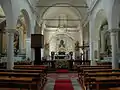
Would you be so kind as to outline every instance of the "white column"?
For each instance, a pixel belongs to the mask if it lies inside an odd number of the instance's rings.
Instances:
[[[94,45],[94,42],[92,40],[90,43],[90,55],[91,65],[95,65],[94,54],[94,47],[93,49]]]
[[[35,56],[35,52],[34,48],[31,48],[31,57],[32,65],[34,65]]]
[[[19,31],[19,49],[21,54],[23,50],[23,41],[24,43],[23,39],[23,35],[22,31]]]
[[[100,40],[98,40],[98,60],[100,60]]]
[[[26,59],[28,59],[28,57],[31,61],[31,38],[27,38],[26,41]]]
[[[110,35],[111,33],[111,38],[112,52],[112,69],[113,69],[119,68],[119,64],[118,61],[119,63],[117,56],[117,39],[116,41],[117,31],[119,30],[115,29],[112,29]]]
[[[14,41],[13,43],[14,39],[14,33],[15,29],[7,29],[8,34],[7,43],[7,69],[12,70],[14,66]]]
[[[44,48],[41,48],[41,61],[44,56]]]
[[[94,65],[95,60],[94,59],[94,45],[93,47],[94,43],[93,41],[94,39],[94,20],[91,13],[88,14],[90,14],[89,17],[90,21],[89,22],[89,45],[90,53],[89,51],[90,55],[91,65]]]
[[[102,31],[101,34],[101,53],[104,53],[105,49],[105,35],[104,37],[105,31]]]

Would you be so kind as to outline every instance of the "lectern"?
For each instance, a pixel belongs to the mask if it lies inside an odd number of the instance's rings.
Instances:
[[[44,36],[41,34],[31,34],[31,48],[34,48],[35,52],[35,57],[34,64],[36,65],[40,65],[41,63],[41,48],[43,48],[44,44]]]

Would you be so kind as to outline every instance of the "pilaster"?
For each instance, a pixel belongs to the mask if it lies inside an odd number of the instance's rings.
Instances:
[[[7,34],[8,33],[7,46],[7,69],[8,69],[12,70],[14,66],[14,34],[16,30],[17,29],[6,29]]]

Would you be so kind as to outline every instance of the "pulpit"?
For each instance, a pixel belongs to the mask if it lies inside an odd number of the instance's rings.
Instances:
[[[43,48],[44,44],[44,39],[43,35],[39,34],[31,34],[31,48],[34,48],[35,52],[35,57],[34,64],[36,65],[40,65],[41,63],[41,48]]]

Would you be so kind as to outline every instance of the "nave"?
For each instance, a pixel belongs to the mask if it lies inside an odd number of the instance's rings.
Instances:
[[[61,89],[72,90],[120,90],[120,9],[120,0],[0,0],[0,90],[12,90],[16,89],[39,90],[50,90],[48,89],[57,90]]]
[[[120,69],[112,69],[110,64],[100,63],[98,65],[94,66],[87,65],[81,64],[77,65],[73,65],[72,70],[66,69],[58,69],[51,71],[50,72],[48,66],[44,65],[15,65],[14,70],[12,70],[0,69],[0,89],[3,90],[19,90],[17,89],[26,90],[119,90],[120,88]]]
[[[53,73],[48,75],[48,80],[44,88],[44,90],[82,90],[82,89],[79,82],[78,83],[77,73]]]

